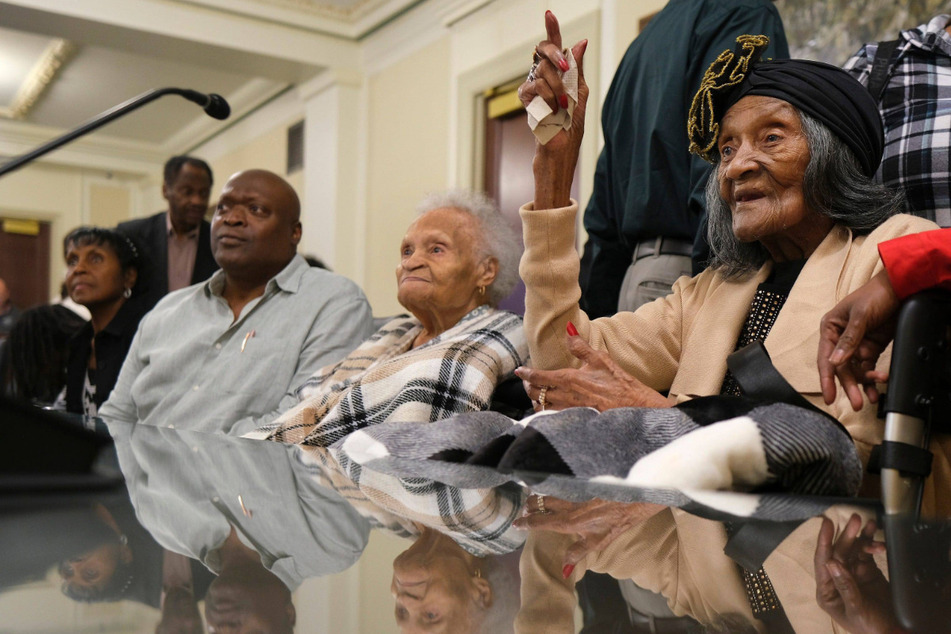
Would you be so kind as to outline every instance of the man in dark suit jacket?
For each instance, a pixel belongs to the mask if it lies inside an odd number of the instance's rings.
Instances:
[[[208,207],[213,179],[210,167],[202,159],[186,156],[174,156],[164,166],[163,197],[168,201],[169,209],[149,217],[120,223],[117,229],[132,238],[142,250],[147,263],[146,271],[140,271],[136,295],[146,310],[150,309],[167,293],[205,280],[219,268],[212,255],[210,244],[210,224],[203,219]]]

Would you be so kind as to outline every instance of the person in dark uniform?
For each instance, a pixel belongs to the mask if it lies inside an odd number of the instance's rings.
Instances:
[[[631,310],[668,293],[677,277],[699,273],[705,266],[710,254],[704,238],[705,216],[704,187],[711,169],[705,161],[689,154],[686,126],[687,111],[708,66],[725,49],[731,49],[737,36],[751,33],[766,34],[771,42],[764,58],[788,58],[788,47],[780,15],[771,0],[670,0],[630,45],[616,71],[602,109],[603,148],[597,163],[593,190],[582,220],[588,234],[580,280],[582,292],[581,306],[591,318],[612,315],[621,310]]]

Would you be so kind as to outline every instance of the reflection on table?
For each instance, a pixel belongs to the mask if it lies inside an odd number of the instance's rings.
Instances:
[[[743,623],[755,624],[736,562],[752,570],[763,565],[796,630],[833,631],[815,602],[812,565],[821,514],[845,526],[853,512],[873,518],[878,507],[872,501],[791,494],[642,488],[608,478],[593,479],[525,471],[508,472],[444,454],[440,459],[398,456],[370,468],[341,449],[310,448],[165,428],[123,425],[109,428],[63,418],[64,429],[110,439],[89,463],[90,471],[53,474],[4,472],[0,500],[0,607],[6,632],[101,631],[186,632],[209,631],[384,632],[407,631],[512,632],[518,614],[519,631],[552,631],[565,618],[571,631],[581,623],[572,587],[584,570],[605,571],[665,596],[672,608],[734,631]],[[591,509],[595,499],[621,505],[662,505],[605,547],[592,552],[563,578],[562,554],[588,532],[520,531],[511,524],[526,512],[551,523],[567,508]],[[536,605],[531,585],[545,589],[547,605]],[[529,492],[546,494],[542,512]],[[872,561],[885,568],[880,553]]]

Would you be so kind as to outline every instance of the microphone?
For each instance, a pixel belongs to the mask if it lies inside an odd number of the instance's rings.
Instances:
[[[220,120],[226,119],[230,114],[230,106],[224,98],[216,94],[204,94],[193,90],[169,87],[160,89],[153,89],[116,106],[73,130],[23,155],[14,158],[0,167],[0,176],[7,174],[60,147],[158,98],[168,94],[177,94],[203,107],[207,115]]]
[[[216,119],[223,120],[227,118],[230,114],[230,107],[227,101],[221,96],[215,93],[205,94],[194,90],[184,89],[180,94],[187,99],[203,107],[206,114]]]

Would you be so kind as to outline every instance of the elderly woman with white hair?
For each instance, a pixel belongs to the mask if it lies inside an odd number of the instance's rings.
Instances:
[[[393,318],[340,362],[326,367],[299,388],[301,403],[262,431],[269,430],[268,439],[282,442],[327,447],[361,428],[387,421],[437,421],[462,412],[488,409],[494,387],[527,359],[527,346],[518,315],[494,308],[515,287],[520,249],[515,235],[490,199],[479,193],[456,190],[429,195],[418,207],[419,215],[410,225],[399,247],[400,261],[396,269],[398,301],[413,315]]]
[[[344,492],[349,502],[378,525],[405,536],[418,535],[421,526],[454,533],[453,539],[474,554],[511,552],[521,544],[525,537],[510,527],[521,509],[523,493],[499,492],[492,489],[450,490],[439,482],[404,484],[401,480],[367,470],[351,469],[349,459],[332,448],[362,429],[383,423],[435,422],[462,413],[489,409],[495,387],[528,360],[528,351],[520,316],[495,307],[514,289],[521,250],[516,235],[491,200],[479,193],[454,190],[428,196],[418,207],[419,215],[409,226],[399,246],[400,261],[396,269],[398,301],[413,315],[393,318],[340,362],[326,367],[299,388],[300,405],[248,436],[301,445],[325,483]],[[452,504],[441,503],[449,495]]]

